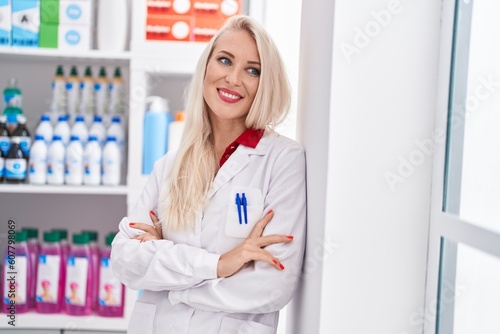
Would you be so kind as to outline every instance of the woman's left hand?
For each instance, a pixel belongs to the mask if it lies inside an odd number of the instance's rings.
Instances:
[[[141,240],[139,242],[144,242],[150,240],[158,240],[163,239],[162,228],[161,223],[159,223],[159,219],[153,211],[150,211],[149,214],[153,223],[153,225],[148,224],[144,223],[133,222],[129,223],[130,227],[138,229],[146,232],[131,239]]]

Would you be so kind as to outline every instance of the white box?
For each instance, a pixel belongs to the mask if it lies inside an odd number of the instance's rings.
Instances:
[[[12,22],[11,15],[12,11],[11,0],[0,0],[0,46],[10,46],[12,42]]]
[[[12,3],[12,45],[15,46],[38,47],[39,41],[40,13],[40,2],[36,0],[14,0]]]
[[[89,0],[60,0],[59,5],[59,24],[78,24],[91,25],[93,21],[93,1]]]
[[[71,50],[86,51],[91,49],[92,43],[92,25],[68,25],[60,24],[58,31],[58,49],[63,50]]]

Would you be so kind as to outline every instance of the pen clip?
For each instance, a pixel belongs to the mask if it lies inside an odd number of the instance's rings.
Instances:
[[[236,196],[235,203],[237,206],[239,222],[240,226],[242,224],[241,207],[241,200],[238,192],[237,194],[236,192]]]
[[[242,202],[244,214],[244,218],[245,224],[248,224],[247,209],[247,200],[245,194],[246,193],[242,193]]]

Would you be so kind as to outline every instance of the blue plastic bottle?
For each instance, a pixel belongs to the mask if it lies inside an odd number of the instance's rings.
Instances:
[[[60,233],[55,231],[45,231],[43,237],[43,241],[38,259],[38,264],[36,290],[36,311],[40,313],[56,313],[61,312],[64,293],[64,270],[65,264],[62,257],[62,251],[60,243]]]
[[[66,271],[65,296],[65,310],[67,314],[81,316],[86,315],[90,315],[92,311],[92,286],[94,286],[94,279],[93,269],[91,263],[91,257],[89,245],[89,236],[86,234],[73,234],[73,244],[70,248],[70,252],[68,257]]]
[[[15,243],[8,245],[5,250],[4,260],[3,283],[3,289],[2,312],[9,314],[18,314],[27,312],[31,309],[29,303],[30,287],[29,282],[32,276],[31,271],[30,260],[27,242],[27,231],[17,231],[15,234]],[[12,240],[9,232],[9,241]]]
[[[30,259],[31,272],[32,274],[29,283],[30,289],[29,300],[30,308],[35,308],[35,302],[37,269],[38,257],[40,250],[40,244],[38,238],[38,230],[39,229],[35,228],[28,227],[21,230],[26,231],[27,235],[27,243],[28,251]]]
[[[143,147],[143,164],[142,173],[146,175],[150,174],[153,169],[154,163],[167,152],[168,142],[167,144],[169,123],[172,121],[172,117],[168,109],[168,102],[166,99],[156,96],[151,96],[146,99],[146,103],[150,104],[149,110],[146,112],[144,120]]]

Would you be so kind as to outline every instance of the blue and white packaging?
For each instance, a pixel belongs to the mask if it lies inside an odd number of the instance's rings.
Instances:
[[[91,29],[91,25],[66,25],[60,24],[58,32],[58,49],[65,50],[78,50],[83,51],[90,50],[92,42]]]
[[[12,11],[11,0],[0,0],[0,46],[10,46],[12,42],[12,14],[11,16]]]
[[[40,14],[40,2],[37,0],[13,0],[12,5],[12,46],[33,47],[39,47]]]
[[[61,0],[59,3],[59,24],[75,24],[92,25],[93,19],[93,8],[91,0]]]

